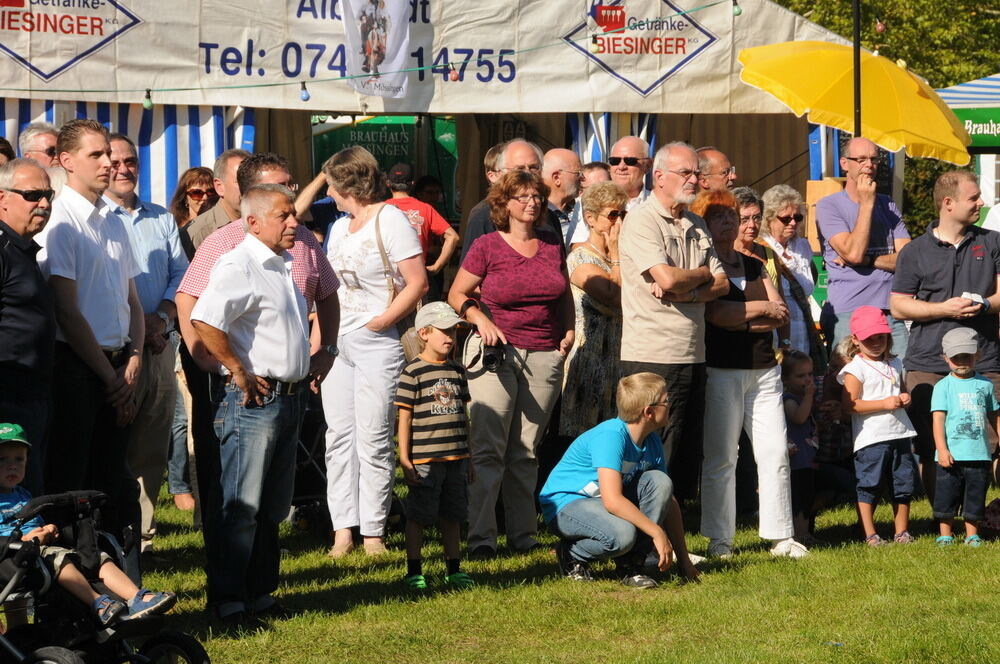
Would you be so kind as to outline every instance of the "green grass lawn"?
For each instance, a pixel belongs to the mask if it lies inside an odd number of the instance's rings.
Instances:
[[[289,551],[282,564],[281,601],[300,615],[274,624],[272,631],[236,638],[213,635],[203,610],[204,592],[200,534],[191,527],[191,516],[161,502],[157,548],[163,564],[146,575],[146,586],[178,591],[182,599],[170,618],[175,628],[189,630],[202,640],[215,663],[314,662],[571,662],[596,661],[625,662],[1000,662],[996,604],[1000,582],[1000,541],[977,549],[960,546],[940,550],[935,544],[927,500],[915,501],[913,529],[917,543],[870,549],[854,541],[853,510],[845,507],[822,514],[816,534],[832,543],[800,561],[772,559],[752,528],[742,527],[737,536],[738,553],[731,561],[704,563],[701,583],[690,584],[667,575],[659,588],[643,592],[624,588],[614,580],[610,566],[597,569],[599,580],[584,585],[559,578],[554,555],[546,550],[463,565],[480,585],[469,592],[448,592],[438,589],[445,570],[433,534],[424,571],[435,586],[420,596],[406,590],[400,581],[406,566],[401,534],[389,538],[390,554],[372,560],[359,551],[338,562],[328,559],[324,541],[288,526],[282,543]],[[882,534],[891,534],[890,510],[882,506],[877,513]],[[690,534],[688,542],[694,553],[703,553],[707,540]]]

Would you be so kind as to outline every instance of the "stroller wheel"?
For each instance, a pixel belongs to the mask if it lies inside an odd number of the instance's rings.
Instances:
[[[148,658],[151,664],[210,664],[209,656],[200,642],[186,633],[169,631],[163,631],[148,638],[139,650],[139,654]]]
[[[26,659],[24,660],[25,664],[84,664],[84,660],[73,651],[60,647],[51,646],[37,649],[27,655]]]

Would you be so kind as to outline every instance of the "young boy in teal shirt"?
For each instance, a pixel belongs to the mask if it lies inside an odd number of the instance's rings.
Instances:
[[[987,434],[987,424],[997,430],[999,407],[992,382],[974,370],[978,354],[978,335],[972,328],[958,327],[947,332],[942,339],[942,348],[951,373],[934,386],[931,404],[934,437],[936,449],[936,489],[933,506],[940,533],[937,542],[941,547],[953,544],[953,523],[960,504],[966,529],[965,545],[980,546],[983,542],[978,533],[978,526],[985,514],[985,500],[991,473],[991,456]]]

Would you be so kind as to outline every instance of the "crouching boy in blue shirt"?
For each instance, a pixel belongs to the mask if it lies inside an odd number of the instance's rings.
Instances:
[[[662,441],[658,433],[669,420],[665,380],[656,374],[644,372],[622,378],[617,387],[618,418],[606,421],[579,436],[570,446],[550,475],[540,493],[540,503],[545,520],[561,538],[557,551],[562,573],[574,580],[591,580],[589,563],[614,558],[624,585],[637,588],[653,588],[657,582],[642,572],[647,553],[655,549],[658,570],[664,571],[669,567],[675,550],[682,574],[694,580],[699,575],[688,556],[679,506],[672,495],[673,487],[665,466]]]

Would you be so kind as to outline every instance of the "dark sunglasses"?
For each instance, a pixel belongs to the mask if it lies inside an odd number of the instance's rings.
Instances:
[[[775,218],[783,224],[787,225],[793,220],[798,223],[802,222],[804,218],[802,214],[798,213],[790,216],[784,216],[776,215]]]
[[[646,158],[628,157],[619,157],[613,156],[608,158],[608,163],[612,166],[616,166],[623,162],[630,167],[635,167]]]
[[[193,189],[189,189],[186,191],[186,195],[196,200],[202,200],[208,197],[214,197],[218,194],[213,190]]]
[[[30,150],[25,151],[28,152],[35,152],[42,153],[51,158],[57,155],[57,149],[55,146],[51,146],[43,150],[36,150],[38,149]]]
[[[626,210],[611,209],[607,214],[603,215],[613,223],[620,219],[624,219],[627,212]]]
[[[43,198],[51,202],[55,194],[54,189],[36,189],[32,190],[6,189],[8,191],[19,194],[25,200],[29,202],[38,202]]]

